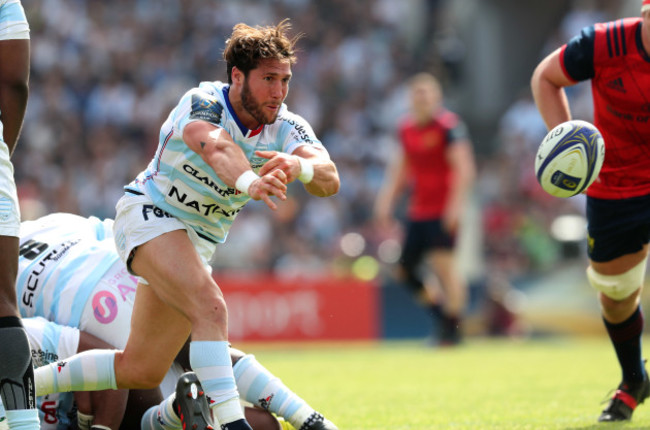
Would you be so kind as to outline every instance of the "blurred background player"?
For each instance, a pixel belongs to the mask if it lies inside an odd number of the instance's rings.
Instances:
[[[23,8],[19,0],[1,0],[0,5],[0,122],[0,191],[0,345],[4,345],[0,349],[0,395],[7,410],[7,419],[11,429],[38,429],[38,416],[35,403],[33,371],[28,341],[18,316],[14,286],[17,269],[20,214],[12,163],[10,159],[21,131],[28,98],[28,85],[30,66],[30,51],[29,28]]]
[[[594,105],[594,123],[602,133],[606,149],[605,161],[598,179],[587,191],[588,251],[590,262],[587,272],[588,281],[598,291],[604,324],[614,347],[622,372],[622,380],[608,405],[599,417],[599,421],[618,421],[630,419],[636,406],[650,395],[650,382],[642,359],[641,343],[644,321],[640,299],[646,268],[650,235],[650,153],[647,149],[650,133],[648,102],[650,98],[650,0],[643,0],[640,18],[631,18],[588,26],[572,39],[542,60],[532,74],[531,85],[536,104],[549,130],[572,117],[564,87],[573,85],[579,81],[590,80]]]
[[[109,219],[101,220],[95,217],[86,218],[71,214],[59,213],[45,216],[33,221],[25,221],[21,225],[19,272],[16,285],[18,296],[26,299],[19,302],[22,315],[26,317],[44,317],[56,324],[78,328],[84,338],[98,339],[111,347],[121,348],[127,342],[137,281],[118,258],[112,234],[113,221]],[[230,355],[241,398],[257,408],[245,408],[246,416],[254,429],[268,429],[280,425],[267,411],[285,419],[297,429],[337,429],[258,362],[254,356],[231,348]],[[187,348],[183,348],[161,385],[161,390],[131,390],[127,412],[120,428],[129,429],[139,427],[142,415],[147,409],[152,408],[143,422],[143,429],[180,428],[180,421],[172,410],[162,411],[167,427],[161,427],[157,420],[158,404],[174,392],[178,377],[190,368]],[[124,409],[111,409],[113,418],[122,417]],[[304,425],[310,417],[314,422],[314,426]],[[165,405],[171,406],[174,400],[173,395]],[[59,354],[62,360],[70,355]],[[78,351],[92,349],[87,346]],[[106,391],[85,394],[100,394]],[[98,424],[107,425],[104,420]],[[93,415],[81,408],[88,415]]]
[[[442,344],[458,344],[461,339],[460,325],[467,299],[467,286],[457,267],[455,249],[456,239],[471,187],[476,173],[472,147],[465,126],[458,116],[444,108],[442,90],[437,79],[428,73],[419,73],[409,80],[410,114],[399,123],[398,137],[400,144],[400,153],[393,158],[393,162],[388,168],[385,181],[378,195],[375,206],[375,216],[381,228],[390,229],[394,219],[393,215],[395,208],[407,187],[412,187],[409,202],[402,255],[399,261],[400,276],[429,308],[439,333],[433,338]],[[422,273],[421,267],[423,263],[436,277]]]

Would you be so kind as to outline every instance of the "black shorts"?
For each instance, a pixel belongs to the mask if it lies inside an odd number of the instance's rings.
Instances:
[[[406,265],[413,265],[417,264],[426,252],[437,249],[453,249],[455,244],[455,235],[449,233],[443,228],[442,221],[438,219],[429,221],[409,221],[406,225],[406,236],[400,260],[401,264]]]
[[[650,241],[650,195],[617,200],[609,200],[587,197],[588,247],[588,254],[590,259],[597,262],[606,262],[621,256],[637,252]]]

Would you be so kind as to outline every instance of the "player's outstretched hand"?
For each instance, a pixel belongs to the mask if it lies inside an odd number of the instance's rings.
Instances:
[[[255,151],[256,155],[269,160],[260,169],[258,174],[263,175],[277,169],[278,169],[284,172],[287,178],[286,183],[291,183],[297,179],[301,172],[301,165],[296,156],[282,152],[272,151]]]
[[[258,179],[252,182],[248,189],[248,193],[251,198],[255,200],[262,200],[270,209],[277,210],[277,205],[269,197],[274,196],[282,200],[286,200],[287,182],[287,176],[281,169],[277,169],[265,174],[264,174]]]

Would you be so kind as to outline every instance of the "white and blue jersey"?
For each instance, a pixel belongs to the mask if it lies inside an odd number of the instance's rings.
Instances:
[[[119,259],[114,247],[112,232],[112,220],[100,220],[94,217],[86,218],[69,214],[53,214],[35,220],[21,223],[19,261],[19,272],[16,284],[18,304],[22,317],[40,316],[59,324],[78,327],[85,307],[95,287]]]
[[[24,10],[20,1],[21,0],[0,0],[0,40],[17,39],[30,39],[29,27]]]
[[[52,363],[71,356],[77,353],[78,349],[80,334],[78,329],[52,323],[41,317],[27,318],[22,320],[29,340],[34,367],[38,367]],[[74,416],[74,393],[56,393],[46,396],[38,397],[37,402],[42,430],[66,430],[72,427],[72,423]],[[4,416],[4,410],[0,400],[0,416]]]
[[[146,194],[157,207],[188,224],[202,238],[214,243],[221,243],[225,241],[230,227],[237,214],[250,199],[248,195],[226,185],[200,156],[183,142],[183,131],[186,125],[195,121],[205,121],[221,127],[227,131],[249,160],[253,170],[257,172],[267,160],[256,156],[255,150],[268,150],[291,153],[301,145],[312,145],[323,148],[309,124],[303,118],[288,111],[283,103],[275,123],[262,126],[255,130],[249,130],[239,120],[230,104],[228,96],[229,86],[219,81],[202,83],[185,94],[161,127],[159,143],[155,156],[147,168],[130,184],[125,187],[126,191],[136,194]]]

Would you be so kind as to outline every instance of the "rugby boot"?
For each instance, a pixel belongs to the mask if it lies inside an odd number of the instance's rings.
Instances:
[[[211,417],[211,412],[208,403],[207,398],[198,378],[194,372],[186,372],[179,378],[176,388],[176,402],[177,412],[181,420],[183,430],[215,430],[214,422]]]
[[[317,412],[313,412],[309,417],[302,425],[299,430],[339,430],[332,422],[328,420],[321,414]]]
[[[621,383],[605,409],[601,414],[598,420],[600,422],[625,421],[630,420],[634,410],[640,404],[650,395],[650,380],[647,374],[641,383],[627,383],[623,381]]]

